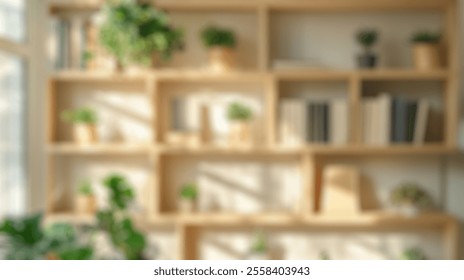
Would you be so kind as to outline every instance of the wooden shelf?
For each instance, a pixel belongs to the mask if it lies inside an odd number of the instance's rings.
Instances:
[[[200,257],[197,251],[198,234],[203,228],[230,227],[245,229],[264,227],[286,230],[291,229],[341,231],[348,230],[367,230],[372,231],[401,230],[442,229],[447,258],[458,259],[459,225],[456,219],[444,213],[430,213],[410,218],[382,212],[368,212],[357,215],[331,216],[318,214],[314,209],[319,204],[323,166],[337,157],[353,157],[398,156],[398,160],[410,156],[447,156],[460,154],[456,147],[458,114],[458,79],[456,30],[457,20],[453,12],[457,9],[455,0],[420,0],[415,1],[395,0],[167,0],[145,0],[163,9],[174,12],[191,13],[201,12],[246,13],[256,18],[257,69],[241,69],[233,72],[215,73],[203,68],[192,69],[184,68],[175,69],[167,68],[139,71],[107,72],[62,71],[51,75],[47,100],[48,142],[46,149],[48,157],[48,210],[55,208],[54,194],[57,188],[56,175],[57,156],[122,156],[121,161],[131,156],[152,156],[149,191],[153,196],[153,204],[148,207],[152,210],[136,219],[141,226],[164,225],[172,227],[179,247],[179,259]],[[66,92],[67,83],[110,83],[117,87],[125,83],[142,84],[144,88],[146,102],[153,114],[149,122],[156,142],[162,141],[169,124],[170,108],[164,84],[191,83],[210,83],[239,85],[243,83],[255,83],[262,86],[264,138],[273,144],[277,141],[280,82],[341,82],[346,83],[347,102],[349,106],[350,143],[357,143],[345,146],[309,145],[298,147],[268,146],[261,143],[253,147],[236,148],[208,146],[172,146],[165,144],[103,144],[80,146],[70,143],[56,143],[58,131],[62,127],[56,125],[59,107],[64,102],[58,102],[58,92]],[[448,55],[447,68],[433,71],[419,71],[412,69],[380,69],[370,70],[348,69],[299,69],[277,70],[269,68],[272,63],[273,41],[271,37],[275,14],[305,12],[309,15],[337,12],[382,12],[389,13],[409,11],[429,12],[433,10],[444,17],[443,32],[448,39],[446,50]],[[163,199],[168,188],[175,187],[176,181],[165,176],[175,176],[168,169],[165,155],[179,156],[260,157],[290,157],[299,163],[298,169],[301,173],[302,202],[308,206],[298,214],[269,212],[260,214],[213,213],[181,214],[164,212]],[[361,144],[360,110],[365,82],[383,82],[419,81],[444,82],[442,97],[444,114],[443,125],[443,143],[421,145],[393,144],[385,147],[365,146]],[[48,7],[51,14],[96,12],[102,7],[104,0],[53,1]],[[77,216],[73,213],[53,213],[47,216],[47,221],[63,221],[88,224],[95,223],[94,217]]]
[[[445,80],[449,77],[447,69],[432,71],[420,71],[412,69],[377,69],[379,70],[365,71],[360,71],[356,72],[362,80],[416,80],[421,80],[419,81],[428,80]]]
[[[369,212],[356,215],[303,215],[281,214],[253,214],[249,215],[239,214],[171,214],[151,217],[149,221],[153,223],[182,223],[190,226],[209,227],[225,226],[234,227],[248,227],[252,226],[279,227],[305,227],[318,229],[331,228],[329,229],[339,228],[350,229],[363,228],[369,228],[373,230],[379,229],[383,230],[388,229],[401,229],[438,228],[458,223],[457,219],[444,213],[435,213],[423,214],[416,217],[407,217],[385,212]]]
[[[174,155],[250,155],[297,155],[308,154],[312,155],[357,156],[402,155],[451,155],[459,152],[455,149],[440,145],[426,145],[422,146],[406,145],[398,145],[382,147],[356,146],[341,146],[319,145],[300,147],[260,147],[238,148],[204,147],[180,147],[166,145],[158,147],[158,151],[163,154]]]
[[[325,11],[329,12],[338,11],[348,11],[352,12],[359,11],[387,11],[410,10],[437,10],[444,9],[450,1],[446,0],[430,0],[412,1],[392,0],[388,1],[376,0],[367,1],[367,0],[348,1],[344,0],[318,1],[282,0],[236,0],[232,1],[228,0],[147,0],[143,2],[153,3],[159,8],[171,11],[218,11],[222,10],[227,11],[252,11],[261,8],[269,8],[275,11],[293,11],[297,12],[310,11]],[[101,8],[104,2],[103,0],[86,0],[80,1],[74,0],[66,3],[57,1],[52,2],[49,7],[50,13],[79,12],[83,12],[96,11]]]
[[[70,143],[68,144],[57,144],[49,145],[47,150],[50,154],[63,155],[124,155],[149,155],[151,150],[151,146],[147,144],[142,144],[138,145],[134,144],[108,144],[86,145],[77,145]]]
[[[61,71],[51,75],[51,79],[58,82],[109,82],[113,83],[116,82],[120,83],[121,82],[143,82],[147,80],[151,76],[150,72],[124,73],[120,73],[109,71]]]
[[[354,78],[358,78],[367,81],[388,81],[392,80],[399,81],[413,81],[417,80],[422,81],[445,81],[449,76],[447,70],[427,71],[418,71],[410,69],[382,69],[369,71],[349,70],[309,70],[302,69],[288,70],[279,70],[271,71],[269,75],[265,72],[245,70],[239,70],[231,72],[218,73],[199,68],[200,69],[173,69],[149,70],[129,73],[101,72],[71,71],[64,71],[56,73],[51,76],[52,80],[61,82],[142,82],[151,79],[156,79],[162,82],[264,82],[266,78],[271,77],[280,81],[348,81]]]

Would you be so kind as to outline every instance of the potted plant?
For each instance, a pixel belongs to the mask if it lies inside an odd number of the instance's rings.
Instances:
[[[95,111],[91,109],[86,107],[82,107],[74,110],[67,110],[62,113],[62,118],[63,120],[73,124],[73,137],[75,142],[79,144],[89,144],[93,143],[97,141],[97,132],[96,127],[97,117]]]
[[[249,260],[267,260],[269,259],[268,248],[265,235],[264,232],[260,230],[255,233],[254,239],[252,243],[248,257]]]
[[[198,189],[196,184],[192,183],[188,183],[184,185],[183,185],[180,191],[180,209],[182,213],[191,213],[195,211],[196,209],[196,201],[198,194]]]
[[[169,59],[174,52],[182,48],[183,44],[183,33],[178,29],[170,25],[169,20],[166,14],[153,8],[153,5],[139,3],[133,0],[120,0],[105,6],[104,10],[105,20],[100,29],[100,40],[103,47],[117,59],[117,70],[123,70],[128,64],[132,62],[136,64],[145,66],[150,65],[154,66],[158,63],[158,58]]]
[[[78,193],[76,199],[76,205],[76,210],[77,214],[84,215],[94,215],[96,212],[96,199],[90,181],[86,180],[81,183],[78,189]]]
[[[63,223],[54,224],[44,229],[42,219],[42,214],[16,218],[6,218],[0,225],[0,237],[7,242],[0,243],[0,249],[6,253],[5,258],[11,260],[58,260],[84,260],[91,259],[93,255],[93,249],[79,240],[74,229],[71,225]]]
[[[378,31],[371,29],[363,29],[358,32],[356,37],[358,42],[364,49],[364,53],[358,56],[358,66],[361,68],[372,68],[376,67],[377,63],[377,55],[372,51],[372,47],[376,44],[378,37]]]
[[[440,63],[439,46],[441,35],[438,33],[423,31],[424,32],[419,32],[413,35],[412,39],[413,45],[413,57],[415,68],[418,70],[434,70],[441,67]]]
[[[215,71],[227,71],[233,69],[235,66],[235,55],[234,51],[236,46],[236,38],[234,32],[228,29],[217,26],[209,26],[202,31],[201,36],[204,45],[209,51],[209,60],[211,69]]]
[[[147,246],[146,238],[134,225],[134,223],[129,213],[129,208],[133,202],[135,196],[133,187],[125,177],[119,174],[111,174],[105,178],[103,183],[109,192],[109,203],[107,208],[99,211],[97,214],[98,228],[107,233],[114,247],[122,253],[127,260],[137,260],[144,259],[144,252]]]
[[[252,143],[251,121],[253,114],[251,109],[245,105],[237,102],[234,102],[229,105],[227,113],[227,117],[231,124],[230,131],[229,141],[232,146],[248,145]]]
[[[393,204],[398,212],[407,216],[416,216],[422,211],[431,207],[433,203],[431,197],[423,190],[419,186],[411,183],[407,183],[400,186],[393,190],[391,194],[391,200]]]
[[[425,254],[422,249],[418,248],[407,248],[402,254],[402,259],[405,260],[426,260],[427,258]]]

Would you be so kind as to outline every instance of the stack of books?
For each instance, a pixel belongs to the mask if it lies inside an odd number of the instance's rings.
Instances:
[[[279,130],[281,144],[285,146],[301,146],[309,143],[320,144],[347,145],[348,137],[348,109],[347,102],[342,99],[337,99],[329,101],[322,101],[300,100],[296,99],[294,100],[284,100],[281,105],[279,117]]]
[[[429,118],[430,104],[426,99],[416,100],[410,100],[392,96],[386,93],[382,93],[377,97],[364,99],[362,103],[362,114],[363,142],[367,145],[374,145],[378,146],[387,145],[391,143],[407,143],[422,144],[425,142],[426,134]]]
[[[99,42],[99,22],[97,17],[89,17],[77,16],[70,18],[53,18],[50,22],[50,28],[51,34],[49,50],[51,61],[51,67],[55,70],[76,70],[85,69],[89,70],[108,69],[112,67],[114,62],[110,55],[103,49]]]

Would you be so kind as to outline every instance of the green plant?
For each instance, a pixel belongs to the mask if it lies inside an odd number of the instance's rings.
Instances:
[[[68,110],[63,112],[61,116],[62,120],[72,123],[93,124],[97,123],[97,117],[95,111],[91,109],[86,107],[82,107],[74,110]]]
[[[201,36],[203,43],[207,48],[218,47],[236,48],[236,39],[235,35],[233,31],[228,29],[216,26],[209,26],[202,31]]]
[[[45,259],[49,255],[54,255],[56,258],[64,260],[71,259],[78,260],[91,259],[93,254],[92,248],[88,246],[79,244],[74,229],[71,225],[62,223],[55,224],[44,230],[42,227],[42,214],[36,215],[17,218],[7,218],[0,226],[0,235],[4,236],[7,242],[5,246],[7,259],[20,260],[34,260]]]
[[[365,29],[358,31],[358,32],[356,36],[358,43],[364,47],[367,50],[371,49],[378,39],[378,33],[376,30],[372,29]]]
[[[194,200],[197,198],[198,194],[198,190],[197,185],[192,183],[188,183],[183,186],[180,191],[180,196],[184,199],[190,200]]]
[[[81,182],[79,186],[78,193],[82,195],[87,196],[93,195],[93,189],[90,181],[88,180],[84,180],[86,181]]]
[[[82,53],[82,60],[84,65],[87,65],[89,61],[93,59],[94,58],[94,54],[90,51],[86,50]]]
[[[104,185],[110,190],[110,203],[109,208],[98,212],[97,217],[98,223],[100,228],[107,232],[114,246],[122,252],[128,260],[143,259],[143,252],[146,247],[146,240],[143,234],[136,229],[128,213],[128,208],[134,197],[133,188],[123,176],[116,174],[108,176],[104,181]]]
[[[253,115],[252,110],[248,107],[247,106],[240,103],[235,102],[231,104],[228,106],[227,116],[230,121],[247,121],[251,119]]]
[[[251,248],[251,252],[254,253],[266,253],[268,248],[267,247],[266,238],[264,232],[261,230],[260,230],[256,232],[254,238]]]
[[[125,65],[130,62],[148,65],[151,61],[154,53],[158,53],[163,59],[169,59],[174,51],[181,49],[183,46],[183,35],[182,31],[171,26],[166,14],[160,11],[154,9],[151,5],[145,4],[141,4],[133,0],[121,0],[117,1],[108,2],[104,9],[105,21],[101,27],[100,32],[100,37],[101,43],[117,60],[121,65]]]
[[[424,252],[419,248],[407,248],[402,254],[402,259],[405,260],[426,260],[427,258]]]
[[[410,204],[419,207],[423,208],[427,208],[432,206],[433,202],[429,194],[420,188],[417,184],[410,183],[406,183],[401,185],[392,191],[391,196],[391,200],[394,205],[399,205]]]
[[[434,44],[439,42],[441,39],[441,34],[427,31],[422,31],[414,34],[413,34],[412,38],[412,42],[415,43],[430,43]]]

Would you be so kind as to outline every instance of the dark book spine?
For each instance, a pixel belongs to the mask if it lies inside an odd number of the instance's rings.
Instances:
[[[399,100],[396,98],[395,97],[392,101],[391,108],[391,126],[390,130],[391,134],[391,142],[395,143],[399,141],[398,138],[399,133],[398,132],[398,104]]]
[[[412,102],[408,102],[407,107],[407,142],[412,142],[414,138],[414,133],[416,124],[418,103],[415,101],[410,101]]]
[[[397,103],[398,108],[397,115],[397,128],[396,126],[397,134],[397,142],[403,143],[407,141],[407,112],[407,103],[403,100],[398,100],[398,105]]]

